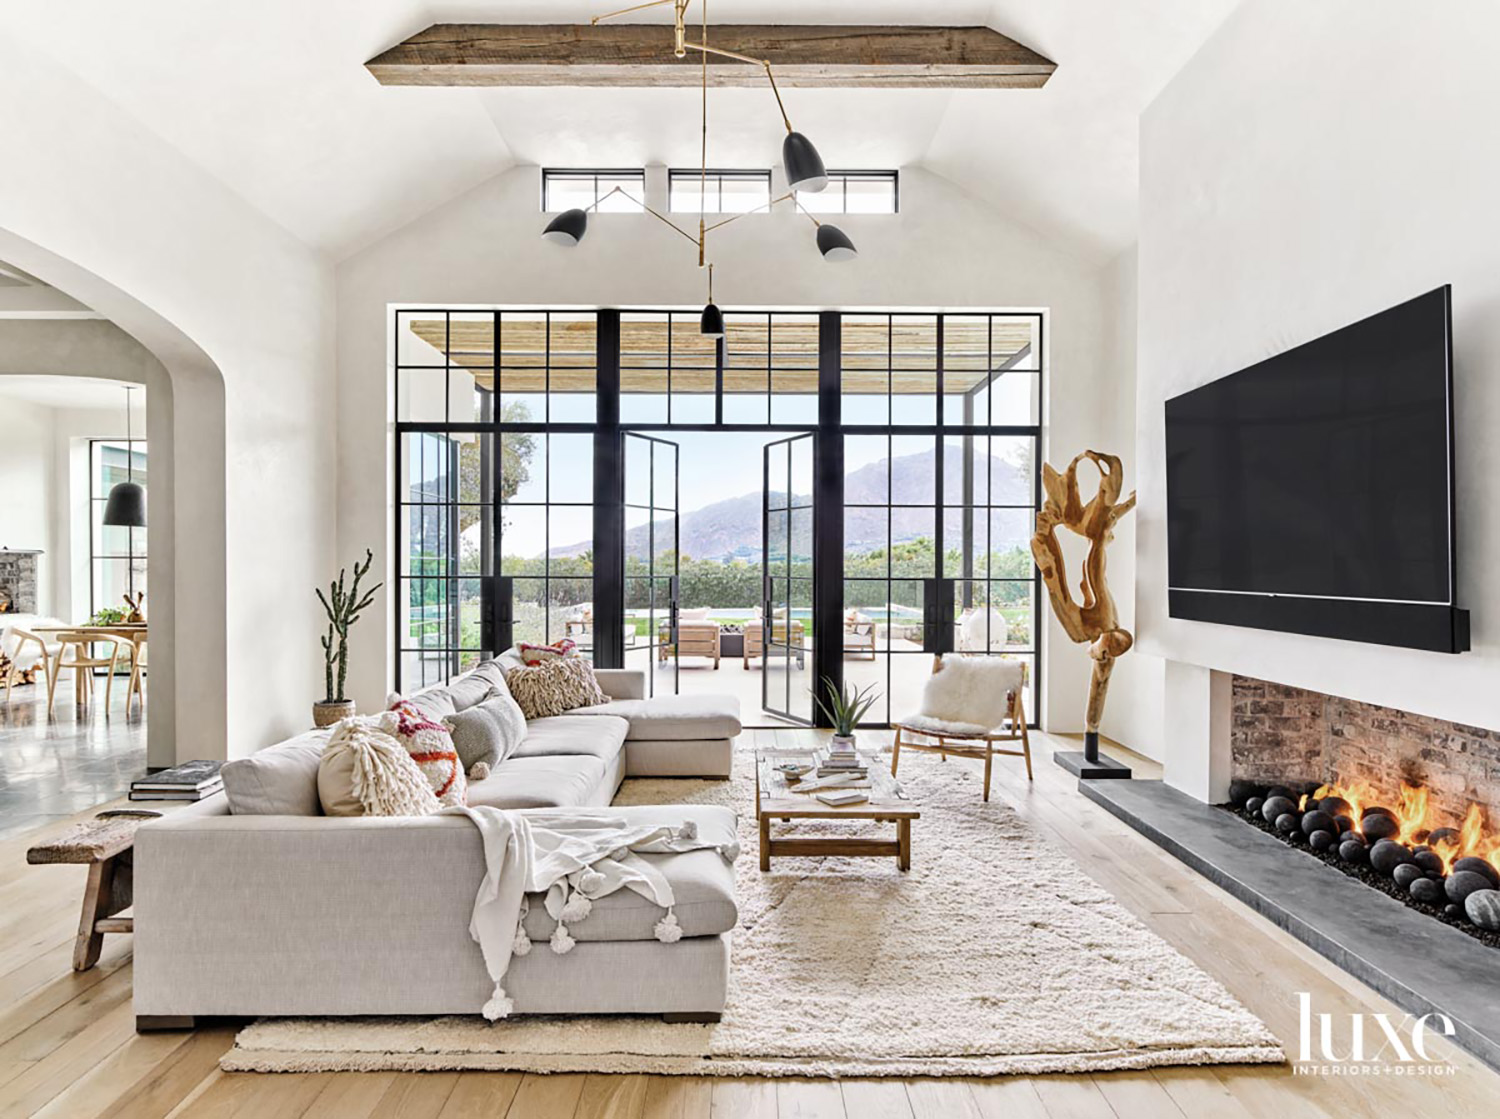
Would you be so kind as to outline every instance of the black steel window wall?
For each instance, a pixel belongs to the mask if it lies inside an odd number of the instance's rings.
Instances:
[[[1026,548],[1040,501],[1040,440],[1046,317],[1040,312],[726,312],[726,336],[716,342],[698,334],[697,311],[631,310],[569,311],[403,308],[393,312],[397,510],[393,542],[399,587],[394,625],[398,688],[413,689],[448,677],[515,641],[573,639],[604,668],[625,664],[628,604],[641,596],[640,563],[653,579],[663,575],[664,548],[627,560],[627,529],[643,516],[654,526],[645,539],[667,539],[660,501],[642,513],[627,500],[627,434],[671,439],[674,431],[765,432],[768,441],[804,432],[814,437],[811,631],[826,636],[850,631],[852,617],[872,618],[876,648],[850,653],[836,637],[813,642],[816,676],[844,679],[846,655],[874,661],[889,687],[893,673],[913,671],[913,655],[953,649],[1008,655],[1027,662],[1033,698],[1040,676],[1040,587]],[[665,578],[649,585],[648,641],[657,642]],[[653,493],[667,484],[652,471]]]

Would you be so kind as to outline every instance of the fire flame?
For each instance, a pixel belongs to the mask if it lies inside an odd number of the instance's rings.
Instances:
[[[1480,805],[1471,803],[1457,835],[1443,835],[1429,845],[1443,862],[1444,874],[1449,873],[1460,858],[1475,857],[1485,859],[1500,872],[1500,834],[1487,834],[1484,813]],[[1398,841],[1408,846],[1422,844],[1431,830],[1429,796],[1427,788],[1403,782],[1395,804],[1387,806],[1398,824]],[[1302,797],[1302,805],[1328,797],[1339,797],[1350,804],[1356,831],[1365,812],[1381,803],[1373,785],[1357,779],[1349,784],[1332,783],[1321,786],[1309,797]]]

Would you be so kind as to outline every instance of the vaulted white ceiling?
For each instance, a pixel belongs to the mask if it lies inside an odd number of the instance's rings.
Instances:
[[[263,0],[239,6],[168,0],[139,5],[104,0],[10,6],[6,29],[65,64],[309,246],[338,260],[518,162],[551,165],[697,165],[699,96],[696,90],[430,89],[381,87],[362,67],[364,60],[432,23],[465,21],[580,22],[615,5],[609,0],[515,0],[430,5],[408,0]],[[712,22],[986,23],[1056,61],[1059,68],[1044,89],[979,91],[788,90],[788,108],[796,127],[813,137],[831,166],[926,166],[1009,216],[1036,228],[1081,256],[1103,259],[1135,238],[1138,115],[1239,0],[986,0],[710,0]],[[720,166],[767,166],[776,159],[782,129],[767,91],[710,91],[710,161]]]

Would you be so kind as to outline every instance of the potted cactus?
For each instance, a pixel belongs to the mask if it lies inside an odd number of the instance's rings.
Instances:
[[[815,701],[832,725],[833,731],[832,741],[836,749],[853,750],[856,727],[876,701],[878,694],[874,684],[862,689],[850,684],[840,687],[836,686],[831,678],[824,676],[823,681],[828,700],[814,694]]]
[[[327,596],[319,587],[315,592],[328,618],[328,632],[320,639],[325,659],[325,698],[312,706],[315,727],[329,726],[355,714],[355,703],[346,699],[344,693],[347,671],[349,630],[373,600],[373,594],[384,584],[378,583],[361,594],[361,581],[368,574],[373,562],[372,552],[367,548],[365,560],[355,565],[353,578],[346,588],[347,569],[341,568],[338,578],[331,582]]]

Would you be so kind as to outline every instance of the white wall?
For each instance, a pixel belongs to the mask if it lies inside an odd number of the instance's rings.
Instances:
[[[56,594],[53,565],[57,549],[54,515],[58,492],[54,447],[54,409],[4,395],[4,381],[0,378],[0,546],[16,550],[39,549],[46,553],[38,558],[36,613],[51,613]]]
[[[390,304],[594,306],[702,306],[705,286],[692,248],[645,215],[606,215],[592,219],[589,234],[575,251],[542,242],[538,168],[525,166],[506,173],[384,239],[339,266],[339,559],[348,563],[371,547],[389,581],[391,528],[389,308]],[[861,252],[857,263],[828,266],[818,257],[807,219],[789,211],[750,217],[714,235],[715,297],[722,306],[1049,309],[1048,399],[1044,408],[1050,456],[1065,461],[1096,436],[1098,409],[1087,384],[1100,368],[1103,292],[1097,270],[951,184],[917,167],[901,172],[901,215],[838,218]],[[1042,722],[1056,730],[1081,730],[1088,657],[1069,644],[1048,613]],[[351,696],[364,706],[378,702],[392,677],[390,597],[362,619],[352,641]]]
[[[162,531],[176,533],[175,570],[152,573],[175,586],[175,617],[163,617],[159,600],[152,622],[177,636],[177,750],[184,756],[237,756],[303,728],[321,679],[318,614],[311,588],[331,573],[334,531],[331,508],[335,466],[332,267],[65,66],[0,34],[0,103],[18,109],[0,114],[0,149],[7,154],[0,182],[0,256],[108,317],[152,351],[170,375],[176,462],[168,490],[153,476],[152,546]]]
[[[1137,272],[1139,251],[1133,246],[1110,263],[1103,273],[1105,320],[1103,375],[1099,380],[1101,444],[1098,449],[1122,456],[1127,494],[1136,485],[1140,466],[1136,444],[1137,315],[1138,311]],[[1136,647],[1115,662],[1101,728],[1102,734],[1148,757],[1161,761],[1164,747],[1163,706],[1164,662]],[[1135,634],[1137,630],[1135,542],[1138,512],[1130,513],[1117,524],[1114,540],[1108,550],[1108,581],[1115,599],[1121,626]]]
[[[1500,421],[1500,205],[1500,146],[1494,142],[1494,107],[1500,103],[1500,6],[1475,0],[1418,6],[1393,0],[1261,0],[1240,6],[1143,116],[1140,244],[1138,614],[1141,648],[1151,654],[1485,727],[1500,727],[1500,536],[1496,430]],[[1163,400],[1444,283],[1454,285],[1459,603],[1473,612],[1473,652],[1452,656],[1175,620],[1167,617]]]

